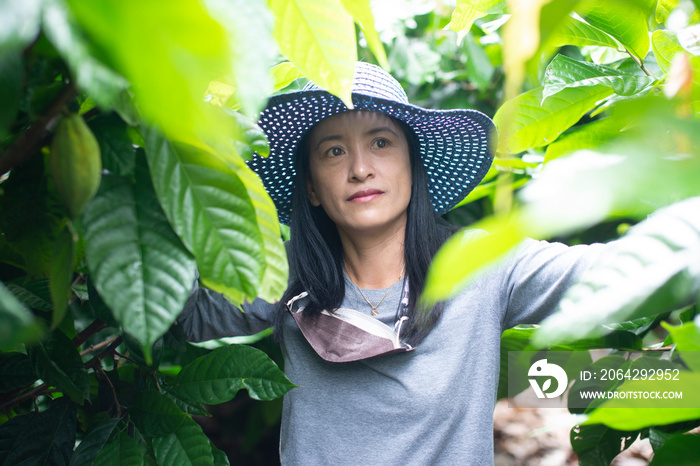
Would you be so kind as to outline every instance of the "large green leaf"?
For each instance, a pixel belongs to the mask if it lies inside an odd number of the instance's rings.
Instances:
[[[113,432],[120,420],[118,419],[109,418],[92,428],[78,446],[71,458],[69,466],[91,466],[97,454],[103,447]]]
[[[428,271],[425,289],[420,299],[427,303],[432,303],[455,296],[468,282],[478,270],[494,262],[506,252],[522,241],[528,234],[523,230],[521,220],[517,218],[506,218],[492,217],[477,223],[473,228],[454,235],[444,244],[435,256]],[[468,256],[470,260],[463,260]]]
[[[548,146],[545,153],[545,163],[563,155],[579,150],[586,149],[593,149],[611,141],[620,136],[626,121],[616,118],[604,118],[572,129],[574,130],[562,136],[553,143]]]
[[[209,440],[200,427],[194,420],[188,418],[181,427],[166,436],[158,437],[153,440],[153,447],[156,459],[159,465],[178,465],[183,464],[199,466],[215,465],[211,445]]]
[[[642,61],[650,49],[650,43],[648,25],[649,12],[647,2],[640,2],[636,0],[588,0],[582,2],[577,10],[584,15],[586,21],[614,37],[632,54]]]
[[[0,139],[5,139],[10,128],[17,116],[21,103],[23,82],[24,78],[24,61],[20,51],[12,50],[4,52],[0,51],[0,100],[4,103],[0,108]]]
[[[182,309],[191,289],[195,276],[195,262],[172,230],[155,197],[143,161],[137,168],[137,183],[112,175],[104,175],[98,194],[87,207],[83,218],[84,222],[88,264],[95,287],[123,329],[142,344],[148,361],[151,346],[168,329]]]
[[[345,8],[353,17],[361,29],[367,41],[368,46],[376,58],[378,63],[385,69],[389,70],[389,65],[383,45],[375,28],[374,16],[371,9],[369,0],[342,0],[342,3]]]
[[[36,375],[46,383],[57,388],[68,396],[75,402],[82,405],[85,400],[89,398],[90,385],[88,376],[79,353],[71,340],[61,330],[55,330],[46,342],[28,348],[28,353],[33,364]]]
[[[607,331],[601,324],[612,322],[620,322],[670,311],[683,306],[695,299],[700,285],[700,271],[692,267],[700,261],[700,198],[692,198],[658,212],[653,218],[630,229],[623,239],[586,272],[574,286],[566,293],[559,306],[560,311],[546,319],[533,339],[537,345],[547,345],[601,334]]]
[[[450,23],[445,27],[458,33],[461,39],[469,32],[474,21],[491,13],[500,12],[505,12],[506,0],[458,0],[455,9],[452,13]]]
[[[172,143],[154,132],[149,132],[146,137],[147,144],[146,151],[155,189],[171,225],[186,246],[195,256],[202,282],[208,287],[225,294],[238,303],[247,298],[251,300],[257,296],[265,266],[264,246],[257,220],[255,208],[242,177],[249,176],[252,172],[243,170],[237,171],[232,168],[231,163],[207,151],[183,144]]]
[[[239,164],[236,170],[247,191],[254,209],[263,242],[265,258],[265,267],[257,297],[270,302],[274,302],[280,299],[287,288],[288,282],[288,262],[285,248],[282,239],[276,208],[260,179],[245,165]]]
[[[639,435],[639,431],[623,431],[612,429],[604,425],[577,425],[572,428],[570,435],[571,444],[574,451],[579,459],[579,464],[604,466],[609,465],[616,456],[626,449],[629,448]]]
[[[678,53],[686,52],[678,42],[674,34],[666,30],[657,30],[652,33],[651,42],[654,53],[654,55],[659,66],[664,72],[668,73],[670,69],[673,57]]]
[[[243,345],[232,345],[217,349],[206,355],[197,359],[184,367],[172,383],[173,390],[181,397],[206,404],[217,404],[231,400],[241,388],[246,388],[252,398],[262,400],[269,400],[281,397],[294,386],[271,359],[263,352],[255,348]]]
[[[110,65],[129,81],[139,109],[145,119],[155,123],[168,134],[175,135],[184,140],[194,140],[202,136],[214,140],[225,136],[225,128],[213,108],[204,102],[203,97],[210,81],[221,76],[229,76],[233,68],[231,52],[233,46],[225,29],[206,12],[202,2],[187,0],[171,0],[165,9],[158,0],[116,0],[97,2],[85,2],[81,0],[67,0],[78,23],[98,53],[106,59]],[[244,74],[248,70],[236,70]]]
[[[88,124],[99,144],[103,168],[113,174],[133,178],[135,169],[136,151],[129,136],[126,123],[114,113],[108,113],[97,117],[89,121]]]
[[[353,18],[342,5],[341,0],[268,0],[269,6],[276,18],[275,37],[282,53],[298,67],[302,74],[313,81],[322,88],[342,99],[348,107],[352,108],[351,93],[351,85],[354,72],[354,65],[357,59],[357,50]]]
[[[136,395],[131,403],[130,412],[131,418],[143,434],[150,437],[157,437],[169,435],[181,428],[189,417],[178,408],[173,400],[156,390],[141,390]]]
[[[224,28],[228,34],[231,47],[232,69],[232,82],[237,103],[245,114],[251,117],[255,116],[265,104],[268,96],[272,91],[272,83],[270,69],[277,57],[277,51],[273,36],[273,18],[265,2],[244,0],[205,0],[204,3],[210,13]]]
[[[53,305],[52,328],[56,328],[61,322],[65,316],[68,308],[68,300],[72,293],[71,287],[73,276],[73,268],[75,249],[74,245],[73,234],[68,228],[64,228],[57,238],[54,247],[52,260],[50,270],[50,279],[49,283]]]
[[[0,465],[4,466],[27,465],[62,465],[67,464],[73,452],[76,434],[76,406],[65,397],[50,402],[48,410],[36,414],[34,413],[17,416],[0,426]]]
[[[44,2],[42,19],[44,33],[69,66],[78,86],[87,92],[93,100],[103,107],[108,107],[114,104],[120,93],[127,88],[129,83],[119,74],[98,59],[91,48],[91,44],[85,39],[83,34],[65,5],[64,0],[49,0]]]
[[[4,0],[0,5],[0,56],[10,50],[16,51],[22,49],[38,35],[40,24],[41,0]]]
[[[667,383],[663,388],[670,391],[683,393],[683,399],[668,399],[646,400],[614,398],[606,401],[591,412],[589,417],[583,424],[604,424],[615,429],[624,430],[640,429],[645,427],[670,424],[687,420],[700,419],[700,408],[698,404],[699,399],[696,388],[700,382],[700,373],[683,371],[674,385]],[[647,380],[632,380],[621,385],[619,390],[627,391],[658,392],[660,387],[658,383],[655,384]],[[660,406],[669,402],[677,405],[682,404],[688,407],[665,408]],[[641,411],[644,415],[640,416]]]
[[[93,466],[138,466],[146,464],[142,449],[138,442],[125,432],[119,432],[115,437],[100,450],[95,457]]]
[[[560,26],[553,31],[548,40],[549,45],[560,47],[567,45],[572,45],[581,47],[586,46],[603,46],[616,48],[620,46],[612,37],[599,29],[575,18],[571,17],[567,20],[562,22]]]
[[[666,465],[685,466],[692,466],[698,463],[698,453],[700,450],[700,437],[696,434],[689,434],[687,435],[677,435],[669,439],[664,443],[663,447],[655,451],[650,466],[662,466]]]
[[[2,283],[0,283],[0,350],[8,350],[13,349],[19,344],[36,340],[40,335],[40,328],[33,315],[29,309]]]
[[[649,91],[654,78],[647,76],[639,76],[623,73],[609,66],[598,65],[577,60],[558,54],[551,62],[547,68],[544,81],[543,100],[567,88],[595,86],[601,85],[611,87],[616,94],[623,96],[631,96]]]
[[[606,86],[599,86],[567,88],[543,101],[544,95],[544,88],[540,87],[520,95],[506,102],[499,108],[494,117],[494,121],[499,130],[499,152],[510,153],[518,153],[531,148],[538,148],[553,142],[563,132],[579,121],[582,116],[594,108],[599,101],[612,94],[613,90]]]

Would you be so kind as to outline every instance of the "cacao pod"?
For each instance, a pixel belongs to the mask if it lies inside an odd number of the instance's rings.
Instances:
[[[78,217],[97,191],[100,186],[102,166],[99,145],[95,137],[81,116],[77,114],[72,114],[60,120],[52,142],[50,154],[50,171],[55,182],[57,191],[67,208],[72,218]]]

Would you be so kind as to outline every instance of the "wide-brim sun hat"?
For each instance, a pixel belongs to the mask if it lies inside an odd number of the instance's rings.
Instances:
[[[428,189],[435,212],[442,214],[450,210],[467,196],[480,182],[490,168],[496,143],[494,124],[488,116],[476,110],[466,109],[447,110],[427,109],[410,104],[405,92],[397,80],[379,66],[359,61],[356,65],[352,86],[352,99],[355,110],[366,110],[382,113],[400,120],[413,130],[418,139],[422,161],[427,173]],[[254,155],[248,164],[259,176],[277,208],[280,222],[288,225],[290,221],[292,191],[296,175],[294,160],[299,143],[307,132],[323,119],[351,110],[337,97],[309,82],[302,90],[273,96],[261,113],[258,124],[267,135],[270,146],[269,157]]]

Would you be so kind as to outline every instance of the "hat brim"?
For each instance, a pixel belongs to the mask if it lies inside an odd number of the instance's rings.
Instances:
[[[406,123],[415,133],[419,142],[422,161],[427,173],[428,188],[435,211],[441,214],[448,211],[461,201],[478,185],[490,168],[496,143],[495,127],[489,116],[474,110],[436,110],[355,93],[352,97],[355,110],[365,110],[383,113]],[[349,110],[339,98],[320,90],[294,92],[273,96],[260,116],[259,125],[267,135],[270,145],[270,154],[267,158],[256,155],[247,163],[259,176],[277,208],[280,223],[290,224],[291,195],[296,174],[294,159],[298,145],[302,138],[311,128],[324,119]]]

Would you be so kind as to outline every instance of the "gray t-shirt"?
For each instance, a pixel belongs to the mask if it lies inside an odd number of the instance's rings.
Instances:
[[[522,323],[536,323],[552,313],[564,292],[602,249],[601,245],[568,247],[561,244],[529,240],[498,265],[483,273],[445,306],[444,313],[425,339],[412,352],[381,356],[351,363],[332,363],[322,360],[307,343],[290,315],[286,315],[282,336],[286,376],[298,386],[285,395],[281,431],[280,454],[283,465],[352,465],[375,464],[398,465],[459,464],[489,465],[493,463],[493,412],[498,381],[500,338],[503,330]],[[270,326],[277,307],[259,300],[246,307],[245,314],[231,307],[222,295],[200,288],[192,295],[179,319],[190,339],[196,341],[257,332]],[[396,282],[378,309],[380,321],[392,326],[402,290],[401,282]],[[346,277],[346,295],[342,306],[370,314],[370,306]],[[362,290],[372,303],[377,303],[388,290]]]

